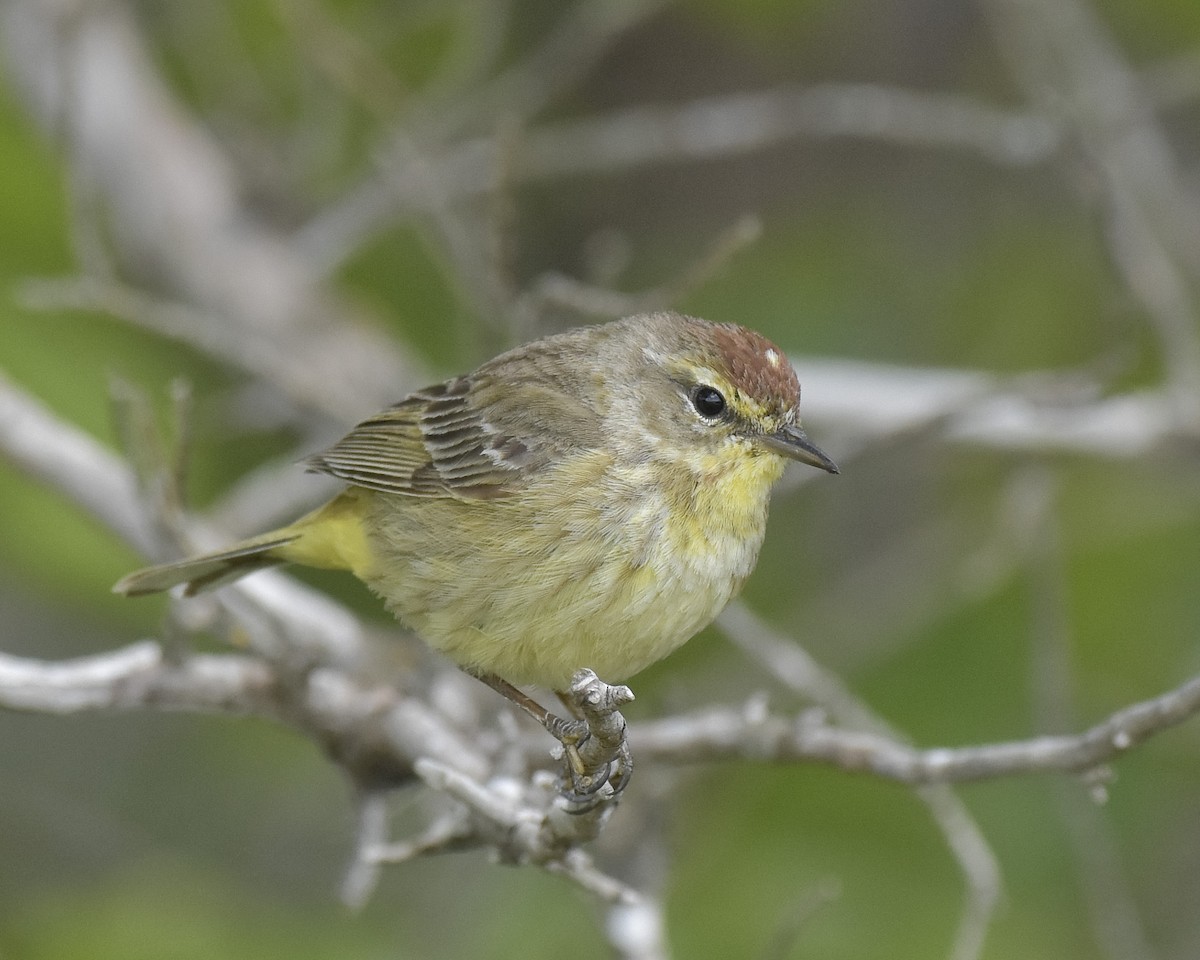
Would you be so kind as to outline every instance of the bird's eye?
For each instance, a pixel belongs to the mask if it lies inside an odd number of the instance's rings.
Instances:
[[[698,413],[709,420],[717,417],[726,409],[726,400],[722,393],[714,387],[702,384],[693,389],[690,396],[691,402]]]

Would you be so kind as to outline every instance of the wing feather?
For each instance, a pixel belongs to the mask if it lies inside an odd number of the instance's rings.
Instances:
[[[379,491],[421,497],[453,497],[469,499],[493,499],[513,495],[523,484],[528,473],[523,469],[535,444],[530,438],[509,435],[493,426],[481,413],[477,393],[480,387],[477,376],[462,376],[417,392],[358,425],[338,443],[304,461],[309,470],[333,475],[352,484]]]

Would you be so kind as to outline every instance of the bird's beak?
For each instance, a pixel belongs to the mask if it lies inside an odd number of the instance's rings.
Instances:
[[[790,459],[822,469],[835,475],[840,472],[836,464],[815,445],[811,442],[803,431],[798,426],[786,426],[771,434],[764,434],[757,438],[760,444],[773,452]]]

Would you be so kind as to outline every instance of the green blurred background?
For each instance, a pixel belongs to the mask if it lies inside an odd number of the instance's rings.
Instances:
[[[496,194],[511,285],[526,290],[551,270],[638,291],[684,274],[741,215],[760,216],[762,236],[685,292],[675,307],[761,329],[793,354],[987,371],[1098,370],[1108,392],[1157,385],[1164,360],[1141,307],[1112,265],[1095,170],[1069,145],[1041,162],[1005,165],[968,151],[865,137],[794,137],[740,154],[501,184]],[[805,484],[777,498],[761,563],[744,596],[920,746],[979,744],[1047,733],[1047,660],[1066,666],[1056,685],[1074,729],[1177,684],[1200,669],[1200,488],[1194,456],[1164,453],[1139,460],[1020,454],[946,445],[933,430],[859,448],[837,422],[814,415],[809,432],[834,457],[851,450],[840,479]],[[311,742],[255,720],[150,714],[56,718],[0,712],[0,959],[608,957],[590,902],[557,878],[463,854],[390,868],[369,906],[353,915],[335,897],[354,833],[350,788]],[[375,169],[389,136],[528,57],[580,9],[542,0],[431,2],[221,0],[204,4],[119,3],[178,98],[228,152],[247,211],[288,237]],[[659,797],[671,946],[678,958],[928,958],[948,955],[964,894],[957,867],[923,807],[902,787],[812,767],[744,763],[691,769]],[[1045,777],[978,783],[959,791],[999,858],[1005,890],[983,954],[986,958],[1200,957],[1200,722],[1150,741],[1118,764],[1105,805],[1090,805],[1085,784]],[[961,95],[1020,110],[1025,100],[983,7],[954,0],[686,0],[645,6],[533,120],[537,123],[791,84],[866,83]],[[26,281],[80,272],[78,175],[9,72],[0,87],[0,370],[67,420],[115,446],[107,391],[115,374],[162,398],[178,376],[194,384],[191,496],[203,508],[264,460],[297,458],[311,439],[292,419],[246,416],[252,378],[193,347],[99,312],[32,309]],[[79,510],[0,460],[0,643],[6,652],[47,659],[99,652],[160,631],[164,604],[118,600],[108,587],[142,559]],[[326,284],[435,377],[467,369],[519,333],[486,323],[429,219],[394,217],[342,261]],[[782,710],[798,706],[713,630],[636,681],[635,720],[710,700],[736,704],[762,688]],[[1091,4],[1116,54],[1143,76],[1183,75],[1200,50],[1200,5],[1191,0]],[[1158,112],[1186,180],[1200,159],[1200,82]],[[369,54],[365,97],[330,82],[319,49],[349,37]],[[312,578],[384,628],[387,620],[365,591],[336,577]],[[1037,634],[1047,581],[1066,628],[1051,652]],[[1031,483],[1051,500],[1028,530],[1013,520]],[[130,285],[175,299],[168,282],[118,262]],[[838,891],[785,938],[791,918],[831,883]],[[620,856],[620,811],[597,856]],[[474,131],[506,134],[502,105]],[[1029,542],[1050,544],[1050,569],[1030,556]],[[492,66],[473,79],[473,59],[494,47]],[[633,791],[669,775],[643,766]],[[546,315],[547,327],[582,320],[563,310]],[[394,114],[381,117],[378,101],[395,92]]]

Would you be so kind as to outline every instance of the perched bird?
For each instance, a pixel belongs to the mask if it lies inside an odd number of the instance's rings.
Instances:
[[[759,333],[662,311],[569,331],[506,352],[465,375],[422,389],[360,424],[335,445],[305,461],[309,469],[346,480],[347,488],[320,508],[283,528],[249,539],[222,551],[130,573],[113,590],[132,597],[186,584],[187,594],[214,587],[259,569],[287,562],[349,570],[383,598],[400,620],[466,670],[500,687],[532,683],[562,692],[579,668],[589,667],[606,681],[620,682],[675,650],[712,620],[752,572],[764,534],[770,490],[790,458],[836,474],[837,468],[799,428],[800,383],[784,353]]]

